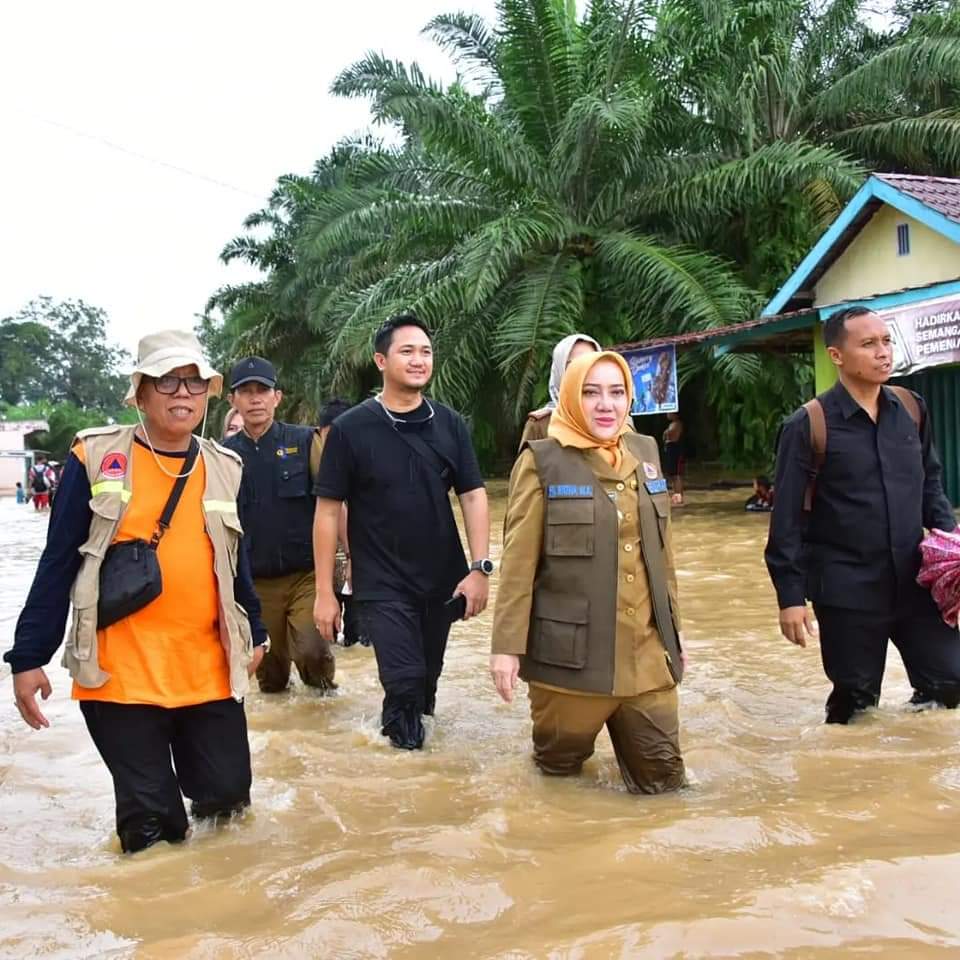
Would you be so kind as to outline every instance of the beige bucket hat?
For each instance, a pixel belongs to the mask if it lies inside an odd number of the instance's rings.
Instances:
[[[139,341],[137,363],[130,376],[131,386],[123,400],[126,405],[132,406],[136,405],[136,394],[143,376],[159,377],[181,366],[195,365],[201,377],[209,380],[208,398],[220,396],[224,379],[204,358],[200,342],[192,332],[180,330],[167,330],[145,336]]]

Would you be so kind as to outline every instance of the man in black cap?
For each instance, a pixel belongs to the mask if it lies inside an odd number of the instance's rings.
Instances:
[[[229,400],[243,418],[243,430],[223,443],[243,458],[244,470],[240,495],[257,594],[261,602],[263,621],[273,644],[257,671],[260,690],[269,694],[287,689],[292,662],[306,685],[324,690],[334,689],[335,660],[329,644],[314,627],[315,577],[311,534],[315,504],[313,489],[323,447],[319,431],[312,427],[288,424],[275,420],[275,413],[282,399],[274,366],[264,358],[248,357],[232,367]]]

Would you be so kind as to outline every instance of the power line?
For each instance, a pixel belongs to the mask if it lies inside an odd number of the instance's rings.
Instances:
[[[30,119],[44,124],[81,139],[91,141],[147,163],[171,170],[175,172],[248,197],[262,203],[266,199],[264,195],[258,194],[218,179],[140,152],[110,140],[103,136],[82,131],[61,122],[31,114],[22,114]]]

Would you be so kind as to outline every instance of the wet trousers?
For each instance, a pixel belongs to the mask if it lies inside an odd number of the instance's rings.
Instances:
[[[114,781],[117,832],[124,852],[136,852],[162,840],[180,843],[186,836],[188,822],[181,793],[191,799],[191,814],[198,819],[226,816],[248,805],[252,777],[244,705],[231,698],[193,706],[169,709],[156,706],[81,700],[80,707],[92,738]]]
[[[342,643],[344,647],[349,647],[359,643],[364,646],[370,646],[370,642],[360,629],[355,604],[351,595],[337,594],[342,610]]]
[[[583,763],[593,754],[597,736],[606,723],[623,780],[630,793],[656,794],[679,789],[686,784],[684,765],[679,746],[678,696],[676,688],[628,697],[573,694],[550,689],[534,683],[528,687],[533,725],[534,760],[543,773],[564,776],[579,774]]]
[[[295,664],[301,679],[305,685],[325,690],[335,689],[335,659],[329,643],[320,636],[314,624],[315,581],[313,570],[271,578],[259,578],[255,580],[255,588],[261,603],[262,620],[271,639],[271,649],[264,657],[256,673],[260,689],[264,693],[283,692],[289,684],[291,664]]]
[[[920,588],[910,591],[909,601],[890,611],[859,611],[815,604],[815,614],[819,624],[821,656],[825,672],[834,687],[826,702],[826,722],[846,724],[858,710],[874,706],[879,702],[888,642],[892,640],[900,653],[914,692],[913,703],[935,702],[954,709],[960,702],[960,633],[944,623],[929,592]]]
[[[405,749],[421,749],[424,741],[423,715],[433,716],[435,706],[437,686],[441,673],[450,626],[449,615],[442,601],[421,601],[420,600],[354,601],[361,633],[371,641],[376,657],[380,681],[385,693],[382,710],[382,732],[394,746]]]

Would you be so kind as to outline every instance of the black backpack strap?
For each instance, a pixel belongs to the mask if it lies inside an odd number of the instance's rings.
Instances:
[[[376,399],[370,398],[363,402],[363,406],[374,415],[388,423],[402,440],[422,458],[438,475],[448,489],[454,485],[455,467],[431,445],[426,442],[418,433],[399,430]]]
[[[157,529],[150,541],[151,548],[156,549],[162,537],[171,524],[174,513],[177,507],[188,479],[192,472],[193,467],[199,452],[199,445],[196,439],[192,437],[191,444],[183,468],[176,481],[159,519]]]

